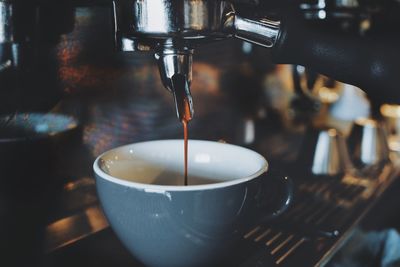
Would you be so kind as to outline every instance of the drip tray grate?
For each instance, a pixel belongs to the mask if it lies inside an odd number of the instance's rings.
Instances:
[[[332,255],[349,235],[354,226],[359,222],[373,205],[378,197],[395,179],[397,175],[397,169],[393,164],[388,164],[381,169],[374,179],[365,176],[361,177],[353,174],[347,174],[338,179],[329,179],[315,178],[296,180],[296,190],[294,202],[287,212],[278,219],[268,224],[260,224],[250,228],[243,238],[244,240],[242,250],[249,251],[250,255],[248,260],[240,266],[297,266],[296,262],[301,262],[305,266],[320,266],[327,262]]]

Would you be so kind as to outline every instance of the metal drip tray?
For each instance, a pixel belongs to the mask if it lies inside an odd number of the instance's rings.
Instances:
[[[305,178],[296,185],[297,193],[293,206],[279,219],[269,224],[260,224],[249,230],[244,236],[247,246],[253,246],[253,256],[241,266],[298,266],[299,260],[303,266],[324,266],[350,235],[353,229],[375,204],[379,197],[397,177],[398,171],[398,166],[390,164],[383,167],[379,174],[375,178],[365,177],[359,177],[348,174],[339,179]]]

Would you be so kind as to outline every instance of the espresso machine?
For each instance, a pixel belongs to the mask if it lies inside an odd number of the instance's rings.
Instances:
[[[0,0],[0,114],[5,116],[0,123],[0,129],[6,129],[11,121],[21,113],[59,111],[64,109],[72,113],[79,109],[83,131],[83,142],[90,143],[90,153],[98,154],[113,146],[128,142],[160,137],[148,134],[158,130],[168,132],[167,138],[176,138],[175,131],[170,125],[177,122],[171,104],[173,99],[177,117],[181,121],[185,108],[182,103],[189,103],[193,137],[234,140],[224,136],[233,130],[227,124],[218,128],[222,117],[225,122],[240,118],[233,112],[247,105],[247,93],[251,94],[250,100],[263,97],[240,84],[237,89],[223,93],[236,96],[231,107],[224,109],[225,99],[217,88],[222,85],[224,76],[235,76],[223,71],[244,61],[254,69],[266,65],[268,70],[241,73],[250,80],[253,87],[260,86],[265,73],[269,78],[276,73],[270,70],[272,64],[300,66],[338,81],[360,87],[372,102],[372,117],[378,117],[382,103],[400,104],[397,76],[400,60],[396,22],[395,10],[399,10],[398,1],[388,1],[382,4],[377,1],[264,1],[242,0],[102,0],[50,1]],[[351,175],[339,180],[351,159],[343,158],[343,142],[338,129],[310,129],[310,133],[272,129],[275,122],[271,112],[263,113],[261,123],[268,133],[263,132],[256,136],[264,138],[257,145],[249,144],[250,148],[276,155],[278,159],[270,158],[272,164],[285,169],[294,157],[287,152],[298,146],[304,158],[300,166],[311,166],[314,174],[302,168],[295,168],[303,177],[317,174],[315,179],[297,179],[296,184],[296,202],[283,218],[270,224],[255,225],[245,236],[241,256],[233,261],[241,266],[291,266],[304,260],[305,266],[321,266],[330,258],[353,227],[397,177],[397,169],[391,165],[382,173],[381,165],[388,166],[388,147],[382,144],[380,166],[366,169],[362,175],[379,179],[356,179]],[[112,234],[96,200],[91,173],[82,167],[68,169],[68,175],[74,176],[79,168],[81,179],[63,180],[66,199],[85,204],[74,212],[59,213],[46,223],[45,266],[65,266],[60,263],[89,266],[92,261],[70,256],[80,254],[90,242],[110,244],[123,252],[111,252],[112,256],[121,258],[122,264],[141,265],[130,258]],[[331,162],[325,166],[314,164],[312,156],[304,144],[323,151],[317,156]],[[210,126],[218,134],[197,134],[205,125]],[[217,81],[217,85],[199,80],[202,74]],[[102,93],[91,89],[105,83]],[[77,157],[75,164],[92,163]],[[81,106],[70,108],[68,103],[78,101]],[[355,129],[354,140],[359,140],[360,129]],[[95,250],[88,250],[89,257],[99,253]],[[299,109],[314,103],[305,101]],[[328,155],[323,153],[324,147],[333,153]],[[246,116],[246,125],[254,126]],[[373,123],[366,122],[359,127],[366,127]],[[115,95],[119,95],[118,101],[110,97]],[[82,150],[76,150],[76,154],[83,155]],[[202,84],[196,88],[196,79]],[[94,99],[106,107],[94,103]],[[116,263],[104,261],[109,265]]]
[[[23,1],[1,1],[1,73],[6,72],[11,69],[20,77],[12,80],[22,80],[37,79],[38,73],[34,74],[37,62],[43,62],[41,67],[56,63],[40,59],[45,46],[49,47],[57,43],[59,36],[73,30],[73,6],[104,6],[109,8],[112,15],[115,46],[120,51],[153,51],[159,68],[162,83],[174,96],[178,118],[182,115],[179,98],[189,98],[190,110],[193,114],[193,107],[190,91],[192,76],[192,60],[195,49],[205,44],[233,37],[271,49],[273,62],[278,63],[303,65],[337,80],[358,86],[381,102],[398,102],[396,79],[397,57],[396,35],[387,36],[377,41],[351,37],[342,38],[334,33],[328,33],[309,28],[299,17],[304,15],[311,19],[319,16],[323,19],[335,5],[328,2],[286,5],[267,1],[260,3],[249,1],[124,1],[81,1],[56,5],[48,1],[35,1],[28,4]],[[336,5],[343,14],[350,11],[360,12],[361,6],[356,3],[344,1]],[[33,95],[47,94],[49,99],[57,99],[57,94],[53,92],[38,92]],[[3,97],[5,104],[19,101],[6,101],[13,91]],[[384,88],[384,94],[378,93],[376,88]],[[30,85],[13,85],[22,89]],[[53,79],[56,75],[47,75],[46,79]],[[296,10],[298,6],[302,12]]]

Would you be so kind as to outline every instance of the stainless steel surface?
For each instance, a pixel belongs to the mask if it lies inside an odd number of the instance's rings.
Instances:
[[[389,161],[389,151],[386,132],[382,124],[375,120],[364,118],[362,118],[355,121],[354,125],[348,138],[348,141],[350,149],[350,153],[352,160],[356,166],[362,168],[374,166],[381,165]]]
[[[185,112],[185,107],[182,107],[185,98],[189,105],[190,117],[193,117],[193,103],[190,90],[190,86],[192,79],[192,57],[193,51],[189,49],[183,49],[177,50],[172,46],[165,46],[162,51],[156,54],[156,57],[161,77],[164,87],[173,93],[174,97],[177,116],[181,121]],[[183,79],[175,79],[179,74]]]
[[[8,60],[2,63],[0,63],[0,72],[4,71],[8,69],[12,66],[12,64],[11,60]]]
[[[279,31],[279,22],[275,22],[267,20],[256,20],[252,21],[249,17],[246,22],[236,13],[233,4],[228,1],[218,0],[212,1],[200,0],[196,1],[190,0],[180,0],[176,1],[166,0],[118,0],[115,2],[116,30],[118,35],[134,38],[152,38],[159,39],[161,44],[163,39],[178,38],[185,43],[189,40],[203,39],[213,39],[226,38],[231,34],[235,34],[235,30],[242,32],[257,32],[261,35],[265,34],[274,40]],[[237,16],[239,21],[234,22]],[[246,27],[243,25],[249,23]]]
[[[390,163],[375,177],[378,179],[371,179],[367,176],[355,176],[351,174],[345,174],[339,179],[315,179],[303,176],[297,185],[298,194],[297,201],[281,218],[274,222],[257,224],[243,236],[248,245],[255,244],[253,253],[257,256],[248,263],[239,266],[245,267],[263,263],[261,266],[315,266],[325,266],[334,254],[346,241],[361,221],[376,203],[379,198],[397,178],[400,170],[398,159],[394,164]]]
[[[275,43],[279,33],[280,25],[280,21],[274,21],[264,18],[256,20],[255,18],[250,19],[241,17],[233,12],[227,13],[226,19],[224,25],[225,31],[230,32],[236,37],[243,40],[262,46],[267,47],[273,47]]]
[[[330,130],[320,132],[315,148],[315,153],[312,168],[312,172],[317,175],[336,175],[345,172],[349,166],[348,156],[347,151],[343,137],[334,129],[328,129]]]
[[[307,171],[315,175],[334,176],[346,173],[351,167],[345,140],[343,136],[336,130],[332,128],[333,129],[321,130],[315,130],[306,137],[305,144],[300,153],[300,157],[311,157],[308,159],[302,159],[301,162],[305,164],[304,168],[311,168]],[[305,150],[314,152],[310,154]]]
[[[200,43],[223,39],[233,36],[266,47],[273,47],[279,33],[280,23],[266,19],[243,18],[236,14],[234,7],[230,2],[217,0],[213,1],[200,0],[196,1],[188,0],[118,0],[113,3],[115,24],[116,42],[118,48],[122,51],[132,51],[136,50],[145,51],[154,50],[157,56],[161,76],[164,86],[169,90],[174,92],[171,79],[174,74],[184,74],[187,80],[188,89],[184,91],[190,100],[190,84],[192,76],[191,70],[192,58],[192,49]],[[178,118],[180,117],[179,105],[176,105]],[[191,113],[193,113],[193,108],[191,103]],[[177,99],[175,93],[175,104]]]
[[[0,1],[0,44],[1,44],[14,41],[13,40],[13,23],[12,16],[13,12],[12,5],[8,2]]]
[[[272,21],[265,18],[260,19],[252,18],[243,18],[236,13],[233,4],[227,1],[218,0],[214,1],[199,0],[201,1],[183,0],[174,1],[168,0],[153,0],[149,1],[129,0],[117,0],[114,4],[114,8],[116,37],[116,41],[121,50],[147,50],[149,46],[153,48],[163,45],[165,41],[172,39],[176,42],[176,45],[183,47],[192,47],[204,41],[209,41],[223,39],[233,36],[264,46],[269,47],[273,46],[278,35],[280,23],[277,21]],[[132,39],[133,41],[129,48],[123,45],[126,39]]]
[[[13,18],[14,9],[11,3],[6,1],[0,1],[0,72],[2,72],[17,64],[16,60],[18,55],[18,51],[16,49],[15,44],[13,44],[14,40],[14,16]]]
[[[56,4],[51,1],[22,1],[6,0],[0,2],[0,63],[11,61],[11,67],[1,73],[0,82],[0,114],[4,115],[17,112],[48,111],[55,106],[61,96],[60,85],[57,75],[59,65],[54,53],[55,47],[63,34],[74,29],[74,9],[70,3],[60,2]]]
[[[95,205],[88,208],[83,211],[61,219],[48,225],[46,231],[45,252],[48,253],[69,245],[91,235],[103,230],[109,226],[104,214],[99,206]]]
[[[117,47],[123,51],[133,51],[135,50],[146,51],[153,49],[156,54],[161,77],[164,87],[173,93],[178,118],[182,119],[181,99],[183,95],[188,100],[191,116],[193,116],[193,103],[190,91],[190,86],[192,78],[192,61],[193,47],[197,44],[199,40],[208,39],[214,40],[226,37],[226,33],[223,33],[222,27],[225,14],[233,9],[230,3],[223,1],[195,1],[181,0],[177,1],[163,0],[140,1],[134,0],[122,0],[114,2],[114,8],[116,39]],[[182,75],[187,81],[174,85],[171,78],[176,74]]]
[[[233,9],[232,5],[226,1],[203,1],[179,0],[175,1],[167,0],[116,0],[117,30],[124,30],[122,33],[132,37],[141,37],[139,36],[161,39],[166,39],[174,37],[193,39],[208,38],[211,36],[221,34],[222,31],[221,24],[226,13]]]

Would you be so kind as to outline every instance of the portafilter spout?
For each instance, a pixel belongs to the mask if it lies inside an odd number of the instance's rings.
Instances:
[[[190,88],[192,77],[192,57],[193,51],[187,48],[177,49],[172,46],[164,46],[161,51],[157,52],[155,56],[158,62],[160,74],[164,87],[173,93],[177,115],[180,121],[185,120],[190,121],[193,116],[193,103]]]

